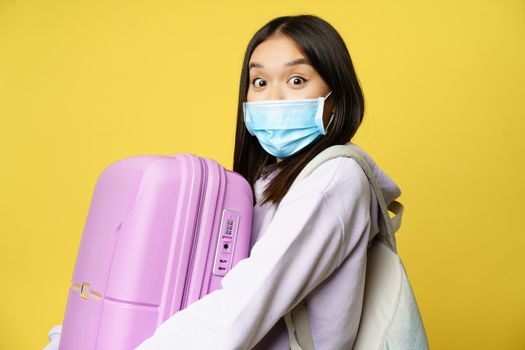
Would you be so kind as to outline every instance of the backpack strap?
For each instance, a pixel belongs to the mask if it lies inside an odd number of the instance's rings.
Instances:
[[[344,145],[335,145],[327,148],[314,157],[303,169],[292,183],[291,188],[315,170],[321,164],[331,159],[344,156],[353,158],[361,167],[368,179],[377,198],[382,213],[379,228],[378,238],[383,240],[391,250],[397,254],[397,248],[394,234],[399,229],[404,208],[402,204],[397,201],[393,201],[387,206],[383,194],[375,177],[368,163],[358,150],[355,144],[351,142]],[[297,306],[284,316],[289,335],[291,350],[314,350],[314,347],[308,320],[305,301],[301,300]],[[396,214],[391,219],[388,213],[389,210]]]

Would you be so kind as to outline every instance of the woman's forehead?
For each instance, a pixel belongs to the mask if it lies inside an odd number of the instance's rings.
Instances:
[[[294,41],[284,36],[280,36],[276,37],[272,37],[267,39],[258,45],[253,52],[250,59],[250,67],[261,68],[265,68],[272,66],[275,68],[285,68],[296,65],[305,64],[309,64],[308,60],[306,59],[297,46]]]

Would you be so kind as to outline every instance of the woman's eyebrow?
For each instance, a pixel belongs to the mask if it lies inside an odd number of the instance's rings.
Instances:
[[[297,58],[299,59],[295,59],[285,64],[284,66],[291,66],[303,64],[312,65],[304,58]],[[249,69],[256,68],[263,68],[265,67],[261,64],[256,62],[251,62],[249,65]]]

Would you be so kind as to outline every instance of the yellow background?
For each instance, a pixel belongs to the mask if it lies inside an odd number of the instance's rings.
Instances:
[[[231,169],[240,68],[245,47],[255,31],[274,16],[311,13],[328,20],[345,39],[365,94],[367,115],[354,141],[368,151],[402,188],[401,202],[407,207],[397,241],[421,310],[432,349],[525,349],[525,231],[523,223],[525,190],[523,169],[525,101],[525,1],[329,1],[125,1],[30,1],[0,0],[0,147],[1,153],[0,210],[1,216],[0,349],[41,349],[47,342],[47,330],[61,323],[81,234],[97,177],[108,164],[133,155],[190,152],[215,159]]]

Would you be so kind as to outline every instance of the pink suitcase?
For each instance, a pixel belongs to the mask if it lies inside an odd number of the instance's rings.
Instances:
[[[243,177],[224,168],[215,161],[190,154],[178,154],[169,156],[140,156],[127,158],[112,164],[104,170],[97,181],[78,252],[66,309],[60,343],[60,350],[128,350],[134,348],[153,334],[158,325],[178,311],[207,294],[219,288],[221,279],[235,264],[249,254],[253,199],[250,185]]]

